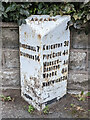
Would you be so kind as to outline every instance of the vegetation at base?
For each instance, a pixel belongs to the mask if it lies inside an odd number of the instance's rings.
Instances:
[[[46,108],[43,109],[43,113],[46,114],[50,113],[49,112],[49,108],[48,105],[44,107]]]
[[[32,105],[29,105],[28,110],[29,114],[30,113],[34,112],[35,109],[34,108]]]
[[[14,100],[10,97],[12,96],[8,96],[0,95],[0,97],[2,100],[3,101],[12,101]]]
[[[74,26],[74,28],[79,29],[80,29],[82,25],[87,23],[88,21],[89,23],[90,17],[90,2],[85,3],[81,2],[56,2],[58,3],[52,2],[47,2],[49,3],[45,2],[46,3],[42,2],[15,2],[17,3],[13,2],[3,2],[1,3],[0,1],[0,16],[2,19],[2,21],[7,22],[15,22],[19,24],[17,25],[21,25],[22,23],[26,23],[25,20],[25,19],[31,15],[35,15],[33,14],[40,15],[49,15],[51,16],[62,15],[60,16],[65,15],[70,15],[71,17],[71,21],[69,22],[69,26]]]

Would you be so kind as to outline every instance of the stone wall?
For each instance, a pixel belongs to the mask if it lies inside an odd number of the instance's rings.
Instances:
[[[68,86],[68,92],[71,93],[78,93],[82,91],[87,91],[88,89],[88,73],[90,62],[90,53],[89,49],[90,47],[88,45],[89,35],[85,35],[84,31],[83,30],[79,31],[79,30],[72,29],[71,32],[71,47],[70,52],[69,65],[69,69]],[[2,39],[2,52],[0,52],[0,54],[2,54],[1,64],[2,66],[2,70],[0,72],[0,81],[2,78],[2,82],[0,82],[0,86],[2,86],[4,88],[20,88],[20,72],[19,65],[20,67],[19,58],[19,30],[17,25],[13,23],[2,23],[0,25],[2,28],[2,34],[0,38],[0,42]]]
[[[90,50],[89,37],[90,34],[86,35],[84,30],[82,28],[81,30],[71,29],[71,47],[70,51],[69,64],[69,72],[68,87],[68,92],[71,93],[80,93],[82,91],[88,91],[88,82],[89,74],[88,74],[90,62],[89,63],[90,59],[90,55],[88,54]]]

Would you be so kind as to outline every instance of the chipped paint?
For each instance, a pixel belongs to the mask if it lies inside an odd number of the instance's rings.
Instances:
[[[39,33],[38,37],[39,41],[41,39],[41,35]]]
[[[62,16],[51,17],[47,15],[32,15],[32,16],[26,19],[26,24],[21,26],[20,29],[20,68],[21,76],[21,94],[24,99],[30,104],[31,104],[36,108],[39,110],[42,110],[45,106],[47,104],[51,103],[51,102],[59,99],[65,95],[66,93],[67,86],[68,68],[68,64],[70,41],[70,33],[69,29],[66,30],[67,23],[70,19],[70,17],[69,16],[65,16],[61,17]]]

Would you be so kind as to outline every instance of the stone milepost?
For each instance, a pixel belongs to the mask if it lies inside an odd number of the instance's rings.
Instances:
[[[59,99],[65,95],[67,90],[67,86],[68,68],[69,48],[70,44],[70,32],[68,28],[66,31],[67,23],[70,19],[70,16],[66,16],[60,17],[62,16],[51,17],[47,15],[40,15],[42,16],[36,15],[34,15],[26,19],[26,24],[21,26],[20,27],[20,63],[21,83],[21,95],[28,103],[33,105],[38,111],[42,110],[45,106],[47,104],[53,103],[51,102]]]

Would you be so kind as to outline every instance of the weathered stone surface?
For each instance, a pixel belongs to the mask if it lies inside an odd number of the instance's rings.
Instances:
[[[82,72],[78,73],[78,71],[76,72],[77,71],[73,72],[75,71],[69,71],[68,82],[68,93],[74,94],[72,93],[77,94],[78,94],[82,91],[88,91],[88,73],[84,72],[86,73]]]
[[[4,86],[11,86],[15,87],[16,86],[20,86],[20,76],[19,69],[4,69],[6,70],[2,70],[2,73],[0,70],[0,81],[2,78],[2,82],[0,82],[0,87],[1,85]]]
[[[17,23],[9,22],[1,22],[0,20],[0,27],[5,28],[14,28],[18,27],[18,24]]]
[[[85,72],[80,72],[76,71],[78,72],[70,71],[69,72],[68,79],[68,83],[74,83],[72,84],[76,83],[74,84],[79,83],[79,84],[87,81],[88,81],[88,72],[86,73],[87,72],[83,73]]]
[[[90,51],[90,33],[89,31],[88,38],[88,48]]]
[[[88,48],[88,42],[89,36],[85,34],[85,31],[81,30],[82,31],[78,30],[74,30],[74,29],[70,32],[72,32],[72,41],[71,39],[72,43],[72,47],[75,48]]]
[[[2,69],[2,43],[1,34],[1,30],[0,32],[0,69]]]
[[[88,91],[88,82],[81,84],[78,83],[74,84],[68,84],[68,91],[71,90],[84,91]]]
[[[77,50],[73,51],[71,51],[70,54],[69,67],[70,70],[85,70],[86,68],[86,67],[87,53],[83,51],[83,53],[81,50],[81,52]]]
[[[81,94],[82,91],[77,89],[78,90],[68,90],[67,92],[70,94]],[[85,89],[84,94],[88,93],[88,90],[86,90]]]
[[[88,50],[88,71],[90,75],[90,50]]]
[[[90,60],[90,49],[88,52],[88,60]]]
[[[2,47],[5,48],[14,48],[14,49],[19,47],[19,39],[18,28],[2,28]]]
[[[8,49],[4,49],[2,53],[2,60],[3,68],[17,68],[18,67],[19,69],[19,51],[18,50]]]

